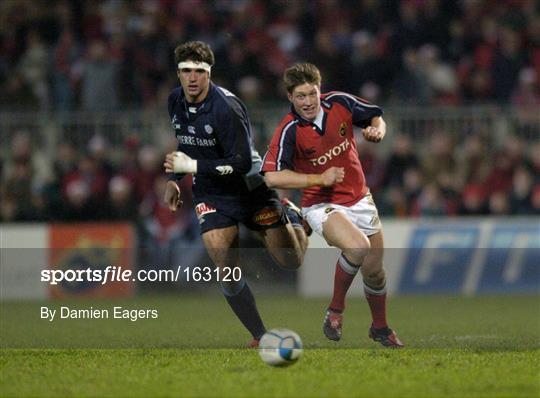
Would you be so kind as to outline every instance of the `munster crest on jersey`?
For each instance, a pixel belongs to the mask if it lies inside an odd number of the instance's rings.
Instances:
[[[346,122],[342,122],[340,125],[339,130],[339,135],[342,136],[342,137],[346,135],[347,127],[347,126]]]

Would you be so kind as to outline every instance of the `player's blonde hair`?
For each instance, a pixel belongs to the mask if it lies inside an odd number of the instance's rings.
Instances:
[[[291,94],[295,87],[307,83],[316,85],[320,87],[321,83],[321,75],[319,69],[314,65],[310,63],[297,63],[290,67],[284,72],[283,79],[287,92]]]

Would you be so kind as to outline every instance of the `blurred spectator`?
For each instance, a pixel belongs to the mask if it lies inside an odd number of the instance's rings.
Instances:
[[[28,132],[24,130],[20,130],[15,132],[11,140],[10,150],[7,161],[2,170],[4,178],[8,178],[17,164],[26,163],[29,165],[31,172],[31,183],[36,186],[41,186],[52,177],[51,162],[39,148],[39,147]]]
[[[443,194],[437,185],[433,183],[430,183],[423,188],[418,196],[417,200],[411,214],[418,216],[441,216],[449,214],[447,208]]]
[[[474,134],[466,137],[462,147],[457,154],[457,159],[459,167],[460,181],[476,183],[482,183],[486,178],[489,172],[489,168],[488,149],[486,140],[478,134]]]
[[[497,100],[501,102],[506,102],[509,100],[516,83],[518,74],[524,63],[524,55],[521,51],[521,43],[519,33],[508,27],[502,27],[500,34],[500,46],[496,51],[495,56],[493,61],[492,74],[494,85],[494,95]]]
[[[453,141],[451,135],[443,131],[439,130],[433,133],[430,140],[429,148],[423,157],[422,166],[425,176],[428,181],[434,181],[438,184],[439,188],[443,188],[449,195],[462,190],[463,182],[460,178],[460,170],[459,165],[455,157],[455,153]]]
[[[108,192],[108,200],[105,211],[104,218],[108,220],[127,221],[133,222],[137,220],[138,214],[138,204],[133,194],[133,187],[130,181],[126,178],[122,176],[115,176],[109,181]]]
[[[2,90],[2,96],[0,96],[0,107],[5,110],[39,110],[40,105],[38,99],[29,83],[27,83],[22,75],[20,71],[15,71],[5,80],[5,84],[1,86]]]
[[[533,213],[531,214],[540,215],[540,185],[537,184],[532,190],[531,199],[530,204],[531,202],[531,206]]]
[[[2,194],[2,199],[0,202],[0,220],[2,223],[6,223],[22,221],[20,216],[19,218],[19,210],[17,204],[17,199],[14,195],[6,194],[4,191]]]
[[[427,79],[434,93],[433,103],[439,105],[457,105],[459,102],[458,84],[455,70],[450,64],[440,59],[440,49],[432,45],[425,45],[420,48],[420,52]]]
[[[90,138],[87,146],[89,155],[91,156],[96,165],[96,169],[100,171],[107,179],[111,178],[114,171],[113,167],[110,161],[110,156],[109,152],[110,146],[105,138],[101,134],[96,134]]]
[[[500,151],[495,154],[491,170],[484,183],[488,190],[488,194],[490,195],[495,192],[507,192],[511,189],[513,174],[513,165],[512,160],[507,152]]]
[[[403,190],[401,187],[395,185],[388,187],[384,192],[380,201],[376,198],[378,208],[380,213],[390,217],[404,217],[409,215],[407,199]]]
[[[136,135],[129,135],[125,139],[121,148],[120,149],[118,173],[127,179],[132,186],[136,186],[138,175],[140,170],[138,162],[138,154],[140,146],[140,142]],[[138,195],[136,199],[140,199]]]
[[[407,169],[417,167],[419,163],[417,156],[414,152],[410,136],[403,134],[398,134],[393,137],[392,141],[393,149],[387,161],[384,180],[384,186],[392,185],[404,186],[404,175]]]
[[[510,208],[511,214],[532,214],[531,198],[533,187],[533,178],[528,169],[522,166],[514,171],[512,183],[512,188],[509,199],[510,203]]]
[[[496,216],[504,216],[510,214],[510,205],[508,196],[506,192],[498,191],[494,191],[489,197],[488,203],[489,207],[489,214]]]
[[[9,202],[10,198],[16,198],[15,208],[13,211],[13,221],[27,221],[35,218],[35,211],[32,198],[32,170],[29,161],[21,160],[17,160],[14,165],[11,173],[6,180],[3,186],[2,193],[2,197],[7,196]]]
[[[27,47],[19,63],[19,68],[26,83],[30,86],[35,97],[39,100],[40,109],[45,110],[48,108],[49,100],[48,96],[49,94],[47,81],[48,65],[48,55],[47,50],[43,42],[41,37],[37,31],[31,30],[27,36]]]
[[[353,93],[358,93],[363,85],[368,82],[372,83],[378,81],[383,81],[383,77],[385,72],[384,64],[381,60],[376,52],[375,39],[372,34],[366,31],[357,31],[352,37],[352,51],[350,54],[350,59],[352,70],[350,88]]]
[[[414,214],[413,209],[416,208],[418,198],[422,190],[423,184],[424,182],[422,173],[419,168],[415,167],[411,167],[406,169],[403,177],[403,189],[406,199],[406,203],[408,204],[407,213],[410,214]]]
[[[148,145],[140,148],[137,159],[138,161],[139,169],[136,175],[135,186],[136,195],[139,200],[142,200],[147,197],[153,192],[155,191],[155,182],[157,178],[163,174],[163,170],[160,157],[157,149]]]
[[[119,87],[118,82],[118,66],[116,60],[107,56],[107,48],[105,42],[99,40],[92,42],[88,49],[88,59],[83,66],[82,81],[81,103],[84,110],[93,111],[111,111],[118,108],[118,102],[117,95]]]
[[[520,136],[529,139],[540,136],[540,131],[538,113],[540,106],[540,86],[538,76],[540,70],[540,66],[538,72],[531,67],[521,69],[519,76],[519,82],[518,86],[514,91],[510,102],[517,107],[518,116],[517,125],[517,131]]]
[[[477,184],[471,184],[466,186],[462,194],[461,203],[460,207],[458,209],[457,214],[465,216],[476,216],[487,215],[489,210],[485,199],[486,195],[485,191],[481,185]]]
[[[383,180],[385,173],[385,162],[378,157],[370,143],[363,140],[357,144],[359,156],[365,176],[367,185],[373,193],[377,192],[382,188]]]
[[[91,195],[91,190],[87,182],[82,179],[72,179],[66,185],[65,190],[66,206],[62,211],[61,218],[63,221],[78,222],[93,220],[98,220],[102,219],[103,203],[96,202]]]
[[[402,58],[403,67],[396,77],[394,85],[395,89],[395,99],[400,102],[405,102],[413,104],[427,104],[431,96],[431,90],[429,85],[423,74],[419,64],[417,52],[411,48],[407,48],[403,53],[403,60]]]
[[[81,51],[75,40],[73,32],[66,28],[62,33],[53,51],[53,66],[52,70],[53,98],[55,105],[58,110],[69,110],[73,108],[75,103],[76,67],[78,62],[80,62]]]
[[[106,198],[108,183],[108,177],[104,170],[100,168],[96,160],[88,154],[83,154],[78,164],[78,168],[65,176],[62,183],[64,194],[69,196],[68,192],[70,184],[73,182],[79,182],[84,183],[85,194],[87,193],[90,198],[94,200],[102,200]],[[83,189],[78,186],[74,185],[78,190],[77,193]]]
[[[249,105],[249,104],[261,101],[261,84],[260,80],[256,77],[252,76],[246,76],[239,80],[237,89],[238,95],[242,97],[245,103]]]

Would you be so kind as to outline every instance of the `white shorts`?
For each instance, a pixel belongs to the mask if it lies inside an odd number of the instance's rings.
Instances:
[[[370,193],[368,193],[360,200],[351,206],[346,206],[329,203],[321,203],[302,208],[302,212],[305,219],[316,233],[322,236],[323,224],[327,221],[329,214],[336,211],[345,214],[351,222],[361,230],[367,236],[380,232],[382,225],[379,218],[376,206]]]

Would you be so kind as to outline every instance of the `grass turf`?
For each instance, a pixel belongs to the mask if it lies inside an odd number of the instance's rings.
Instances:
[[[182,297],[140,298],[132,302],[3,303],[0,321],[1,371],[0,396],[293,396],[462,397],[538,397],[540,393],[540,305],[537,296],[521,297],[479,297],[473,298],[434,296],[400,297],[390,301],[390,319],[409,348],[397,351],[386,350],[367,339],[369,316],[366,303],[359,299],[351,300],[346,315],[343,340],[337,344],[326,340],[320,331],[325,300],[310,300],[287,297],[259,297],[259,307],[268,327],[289,327],[302,336],[306,349],[299,363],[289,368],[271,368],[261,362],[256,351],[242,348],[250,339],[219,297]],[[40,305],[103,308],[121,305],[127,308],[159,308],[159,318],[134,322],[127,320],[63,320],[52,322],[38,319]]]

